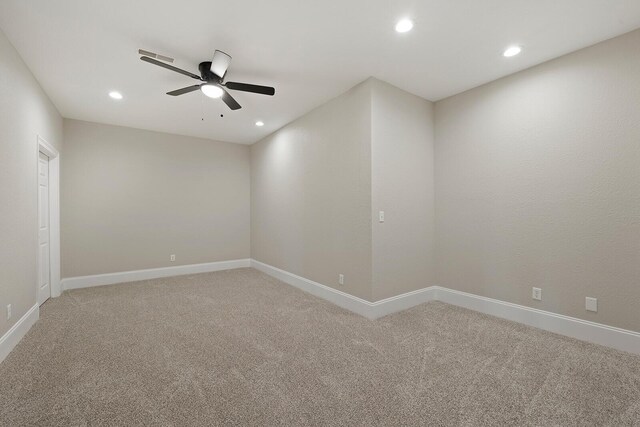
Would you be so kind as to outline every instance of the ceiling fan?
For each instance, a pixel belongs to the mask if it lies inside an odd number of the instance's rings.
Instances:
[[[223,82],[224,77],[230,64],[232,58],[227,54],[219,50],[215,50],[212,61],[200,62],[199,67],[200,75],[184,70],[157,59],[162,59],[168,62],[173,62],[174,59],[140,49],[141,60],[173,71],[203,82],[203,83],[175,90],[167,93],[168,95],[177,96],[198,90],[200,90],[207,96],[213,98],[222,98],[223,102],[232,110],[237,110],[242,107],[225,89],[235,90],[273,96],[276,90],[272,87],[236,82]]]

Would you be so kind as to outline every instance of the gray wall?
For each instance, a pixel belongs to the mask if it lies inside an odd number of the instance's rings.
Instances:
[[[248,146],[128,128],[64,119],[65,154],[61,165],[62,277],[69,277],[170,266],[250,258],[250,154]],[[170,254],[176,254],[176,262],[170,262]]]
[[[640,120],[640,31],[636,31],[436,103],[436,181],[437,283],[447,287],[633,330],[640,330]],[[596,314],[585,311],[585,296],[598,297],[600,311]],[[543,288],[543,302],[531,300],[531,286]]]
[[[370,82],[368,80],[288,125],[252,146],[252,201],[251,205],[252,257],[257,260],[365,299],[371,299],[371,116]],[[345,274],[345,286],[338,285],[339,273]]]
[[[4,34],[0,31],[0,184],[0,289],[0,337],[36,303],[38,245],[37,238],[37,161],[38,155],[37,138],[38,134],[62,153],[62,118]],[[7,321],[5,311],[7,304],[12,304],[13,314],[11,320]]]
[[[434,181],[434,128],[432,103],[379,80],[372,79],[372,201],[373,275],[372,280],[373,300],[379,300],[432,285],[434,280]],[[385,212],[385,223],[379,223],[378,214],[381,210]]]
[[[433,104],[381,81],[371,78],[344,94],[281,129],[252,147],[252,257],[257,260],[362,298],[374,301],[431,285],[434,277]],[[385,210],[386,222],[378,223],[378,210]],[[339,273],[345,274],[345,285],[338,285]]]

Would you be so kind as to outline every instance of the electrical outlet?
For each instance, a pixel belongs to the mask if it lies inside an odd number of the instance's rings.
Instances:
[[[11,319],[12,315],[12,305],[10,304],[8,304],[6,308],[7,316],[7,320]]]
[[[542,300],[542,292],[541,288],[532,287],[532,299],[540,301]]]
[[[585,306],[587,311],[597,312],[597,298],[587,297],[586,296],[585,302]]]
[[[339,283],[340,285],[344,285],[344,276],[343,274],[339,274]]]
[[[170,261],[173,262],[177,259],[176,258],[175,254],[171,254],[170,257]]]

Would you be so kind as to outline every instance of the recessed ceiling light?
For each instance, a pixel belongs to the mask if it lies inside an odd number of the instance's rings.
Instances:
[[[522,48],[519,46],[510,46],[512,47],[508,47],[503,53],[503,56],[506,57],[512,57],[519,54],[521,52]]]
[[[413,23],[411,20],[407,19],[403,19],[399,21],[398,21],[395,27],[395,30],[400,33],[404,33],[410,31],[413,27]]]
[[[123,95],[120,93],[116,91],[111,91],[110,93],[109,91],[109,96],[113,99],[119,100],[123,99]]]
[[[260,121],[258,121],[254,124],[259,127],[260,127],[264,126],[264,122]]]
[[[205,84],[200,87],[200,88],[203,93],[207,96],[211,98],[219,98],[224,94],[223,89],[216,85],[212,84]]]

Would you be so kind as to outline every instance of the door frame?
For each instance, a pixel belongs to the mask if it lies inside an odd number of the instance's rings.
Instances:
[[[49,238],[50,258],[50,281],[51,297],[59,297],[62,291],[60,284],[60,221],[60,156],[58,151],[38,134],[37,139],[36,165],[39,165],[39,153],[41,152],[49,157],[49,220],[50,234]],[[39,255],[36,264],[37,271],[39,271]],[[38,229],[38,222],[37,220],[35,229],[37,235]],[[38,289],[38,282],[36,279],[36,292]],[[39,170],[36,166],[36,178]]]

